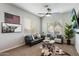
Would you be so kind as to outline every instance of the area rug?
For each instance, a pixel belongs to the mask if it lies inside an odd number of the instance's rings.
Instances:
[[[41,56],[72,56],[69,54],[59,47],[58,46],[46,43],[43,43],[41,47],[40,46],[41,50]]]

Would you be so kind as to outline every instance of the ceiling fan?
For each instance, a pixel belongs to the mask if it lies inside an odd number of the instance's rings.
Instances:
[[[43,15],[43,17],[47,16],[51,16],[52,14],[52,9],[48,7],[50,6],[46,5],[44,7],[46,8],[46,12],[44,13],[38,13],[39,15]]]

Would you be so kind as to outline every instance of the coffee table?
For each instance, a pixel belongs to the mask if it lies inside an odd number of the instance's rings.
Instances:
[[[49,42],[50,44],[54,44],[56,42],[54,40],[50,40]]]

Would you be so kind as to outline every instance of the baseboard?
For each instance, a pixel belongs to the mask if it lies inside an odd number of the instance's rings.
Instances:
[[[25,44],[26,43],[22,43],[22,44],[17,45],[7,49],[1,50],[0,53],[13,49],[21,46]]]
[[[76,48],[78,55],[79,53],[79,52]]]
[[[75,45],[75,48],[78,54],[79,54],[79,51],[76,47]]]

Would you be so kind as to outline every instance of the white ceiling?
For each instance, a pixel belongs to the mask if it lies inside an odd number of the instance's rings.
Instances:
[[[68,12],[72,10],[74,8],[78,11],[77,9],[79,9],[79,4],[77,3],[11,3],[14,5],[27,11],[31,12],[31,13],[36,15],[39,16],[44,16],[42,15],[37,14],[40,13],[45,13],[46,12],[46,8],[43,6],[48,5],[50,5],[48,6],[52,9],[52,13],[61,13]]]

